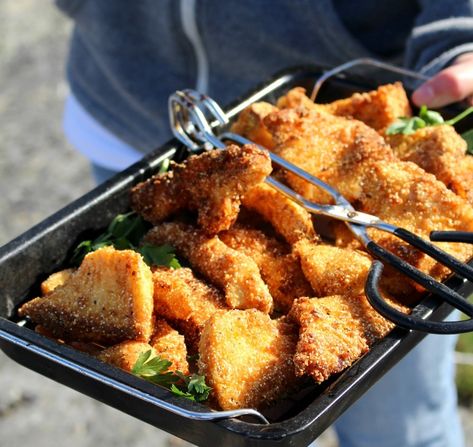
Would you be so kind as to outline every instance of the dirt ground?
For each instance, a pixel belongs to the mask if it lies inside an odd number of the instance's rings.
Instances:
[[[70,147],[62,135],[61,126],[62,103],[68,91],[63,74],[68,35],[71,25],[54,7],[53,3],[34,0],[0,0],[0,246],[7,242],[93,187],[87,161]],[[93,445],[107,447],[183,446],[188,444],[152,427],[41,376],[13,362],[0,351],[0,447],[17,447],[34,444],[38,447],[65,445],[69,447],[84,447]],[[472,415],[462,409],[469,447],[473,447]],[[332,447],[336,444],[330,431],[318,441],[319,447]]]

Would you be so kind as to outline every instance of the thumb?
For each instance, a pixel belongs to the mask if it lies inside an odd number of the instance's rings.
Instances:
[[[418,106],[425,105],[431,108],[435,108],[463,100],[473,93],[473,57],[465,58],[451,66],[443,70],[420,86],[412,95],[413,102]]]

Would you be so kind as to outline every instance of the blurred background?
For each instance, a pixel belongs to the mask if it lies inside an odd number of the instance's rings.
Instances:
[[[67,85],[64,79],[64,66],[71,23],[55,9],[53,2],[33,0],[0,0],[0,247],[46,217],[93,188],[88,162],[68,145],[62,133],[61,120],[63,102],[67,93]],[[83,447],[94,445],[121,447],[159,447],[186,446],[190,445],[135,419],[30,371],[12,361],[0,352],[0,446],[17,447],[33,444],[39,447],[65,443],[69,447]],[[462,415],[468,447],[473,447],[473,334],[462,336],[458,348],[458,373],[458,383]],[[336,445],[332,433],[328,432],[320,440],[319,447],[332,447]]]

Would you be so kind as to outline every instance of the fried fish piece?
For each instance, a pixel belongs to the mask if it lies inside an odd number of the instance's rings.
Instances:
[[[267,149],[271,149],[274,145],[271,134],[266,127],[263,120],[265,116],[278,109],[273,105],[266,102],[258,102],[246,107],[239,115],[236,121],[232,124],[231,131],[267,148]]]
[[[393,328],[394,324],[384,318],[375,311],[363,294],[353,296],[347,295],[337,295],[320,298],[300,298],[295,301],[288,317],[299,324],[299,339],[294,360],[297,376],[310,375],[318,383],[322,382],[332,375],[342,371],[367,352],[372,344],[383,337]],[[408,309],[387,298],[389,303],[401,311],[408,312]]]
[[[201,332],[204,325],[210,316],[218,310],[226,308],[223,296],[220,291],[195,277],[191,269],[187,268],[172,269],[161,267],[153,271],[155,313],[162,316],[173,323],[184,335],[192,352],[197,352]]]
[[[268,315],[252,309],[243,311],[237,310],[216,313],[206,322],[199,345],[199,373],[205,375],[207,383],[212,387],[213,396],[223,410],[229,410],[247,407],[254,408],[261,408],[289,393],[296,383],[293,360],[297,339],[297,329],[287,323],[270,319]]]
[[[135,211],[153,224],[158,224],[170,216],[183,209],[198,210],[198,223],[207,234],[212,235],[229,228],[236,218],[239,210],[241,197],[251,188],[265,179],[271,173],[271,162],[268,153],[252,145],[246,145],[241,148],[235,145],[230,145],[224,150],[209,151],[202,154],[189,157],[181,164],[173,164],[170,172],[156,175],[134,187],[131,192],[131,206]]]
[[[273,150],[283,158],[322,180],[335,188],[350,201],[357,200],[362,190],[362,183],[360,183],[366,164],[379,160],[386,162],[396,159],[391,148],[376,131],[359,121],[334,116],[327,112],[312,110],[286,109],[269,115],[264,119],[277,144]],[[326,192],[293,174],[286,172],[285,177],[290,186],[307,199],[319,203],[332,203],[333,201]]]
[[[318,239],[314,229],[311,216],[305,209],[270,186],[266,184],[261,183],[247,192],[243,198],[242,202],[245,207],[254,211],[263,216],[263,218],[270,222],[276,231],[282,236],[292,245],[300,239],[307,239],[314,240]]]
[[[356,250],[347,249],[324,244],[315,244],[306,240],[301,240],[294,245],[293,250],[300,260],[303,272],[305,276],[309,281],[316,296],[320,297],[343,294],[350,290],[352,294],[362,293],[371,264],[371,259],[366,253]]]
[[[363,122],[383,135],[388,127],[400,117],[409,117],[413,115],[406,92],[400,82],[395,83],[382,85],[376,90],[363,93],[356,93],[348,98],[335,101],[325,105],[326,109],[331,113],[338,116],[350,117]]]
[[[126,371],[131,372],[140,355],[150,351],[151,351],[154,358],[157,354],[150,344],[146,342],[133,340],[128,340],[107,348],[98,353],[95,357],[104,362],[113,365]]]
[[[312,111],[301,113],[294,109],[286,109],[268,116],[268,127],[282,144],[274,148],[283,157],[330,184],[349,200],[358,210],[372,214],[396,226],[402,227],[428,240],[431,230],[448,230],[471,231],[473,227],[473,208],[463,199],[457,196],[433,176],[411,162],[399,161],[377,133],[361,122]],[[430,258],[392,235],[370,228],[369,233],[377,243],[392,251],[403,259],[439,280],[444,279],[449,271]],[[307,198],[319,202],[330,202],[329,198],[321,194],[320,190],[288,174],[286,179],[294,189]],[[407,300],[419,288],[411,282],[399,280],[400,276],[387,268],[384,276],[393,276],[388,291],[396,295],[401,293]],[[449,243],[437,243],[440,247],[465,262],[473,256],[473,247],[467,244]]]
[[[19,308],[19,315],[29,317],[33,322],[45,327],[56,337],[67,340],[86,341],[109,344],[131,339],[148,342],[153,326],[153,286],[151,270],[136,251],[128,250],[119,251],[108,246],[87,255],[79,267],[62,286],[57,287],[45,297],[32,299]]]
[[[389,163],[374,163],[366,170],[363,180],[363,193],[359,200],[359,209],[377,216],[385,221],[408,230],[427,240],[432,230],[473,231],[473,207],[463,199],[447,189],[445,185],[413,163],[398,161]],[[376,242],[436,279],[443,280],[448,276],[449,270],[412,246],[385,232],[369,228],[368,233]],[[468,261],[473,255],[473,248],[470,244],[454,243],[434,243],[444,250],[464,262]],[[410,292],[404,285],[408,283],[402,281],[402,276],[398,274],[399,280],[390,282],[388,292],[408,298]],[[386,274],[392,275],[392,271],[386,270]],[[417,290],[423,290],[417,286]]]
[[[169,371],[178,371],[186,375],[189,375],[189,365],[187,359],[187,351],[184,336],[174,329],[162,318],[157,318],[155,324],[155,329],[150,341],[149,344],[154,350],[154,352],[162,358],[170,361]]]
[[[150,230],[143,240],[154,245],[172,244],[180,256],[186,258],[192,266],[212,283],[224,291],[226,304],[230,307],[242,309],[255,308],[267,313],[271,312],[273,301],[267,286],[262,279],[257,265],[252,259],[244,254],[232,249],[222,242],[217,236],[211,237],[206,236],[202,231],[192,226],[177,222],[172,222],[159,225]]]
[[[289,246],[267,235],[263,231],[242,225],[238,221],[228,230],[219,234],[219,238],[228,246],[250,257],[255,261],[259,268],[263,279],[267,285],[274,301],[275,309],[284,313],[288,312],[295,298],[303,296],[310,296],[313,292],[303,274],[298,260],[291,252]]]
[[[52,292],[55,288],[64,284],[71,276],[75,269],[69,268],[70,269],[65,269],[54,273],[50,275],[47,279],[42,282],[40,286],[42,295],[46,295]]]
[[[471,156],[466,154],[467,143],[455,130],[452,126],[446,125],[430,126],[419,129],[413,133],[408,135],[399,134],[385,136],[386,140],[393,148],[396,155],[403,161],[411,161],[433,175],[455,193],[465,199],[471,204],[473,203],[473,160]]]

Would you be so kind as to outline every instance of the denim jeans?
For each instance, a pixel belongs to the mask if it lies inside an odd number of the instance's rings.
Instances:
[[[457,410],[457,397],[454,379],[455,370],[454,351],[457,336],[429,335],[340,417],[334,425],[340,442],[340,447],[460,447],[464,445],[463,435]]]

